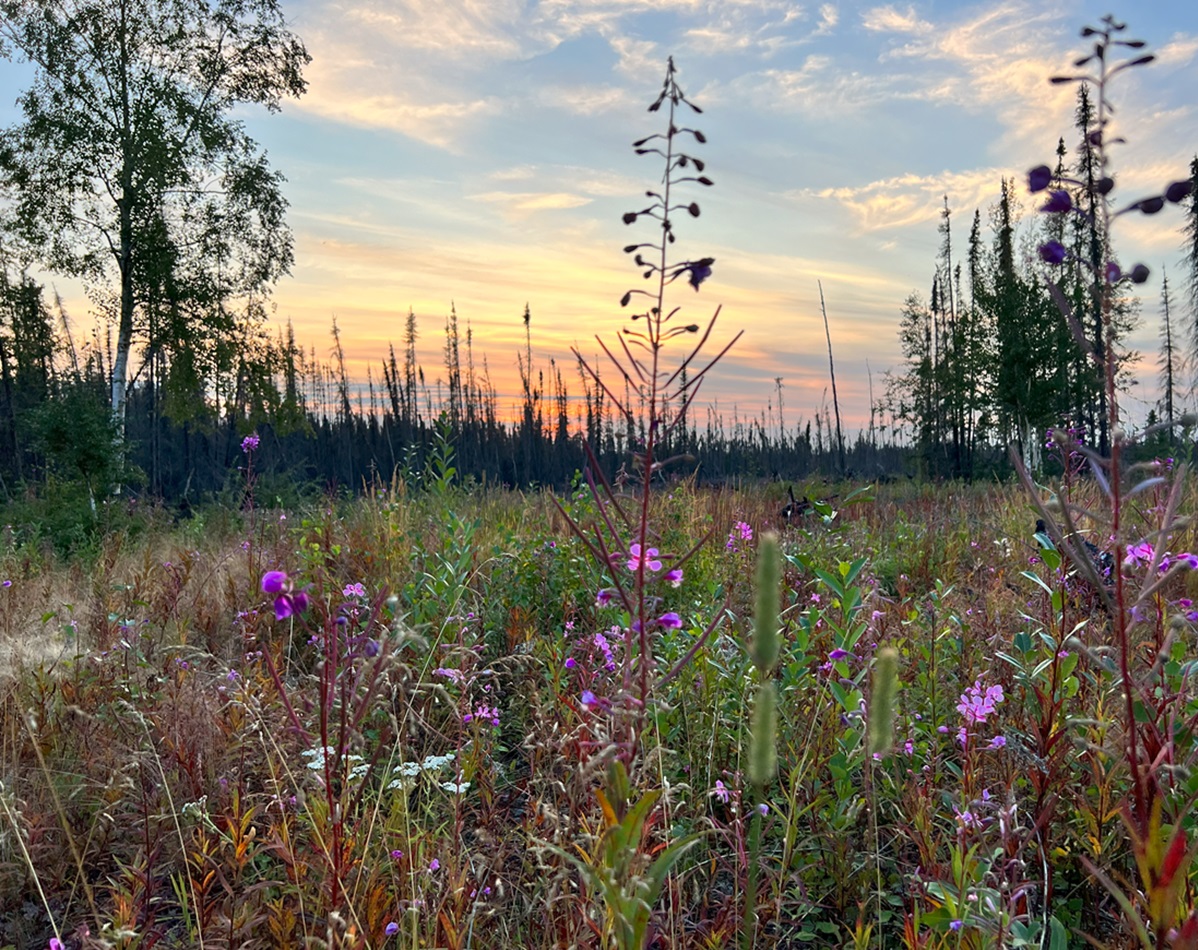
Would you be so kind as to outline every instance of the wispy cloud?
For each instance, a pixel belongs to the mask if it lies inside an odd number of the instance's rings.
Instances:
[[[858,186],[848,186],[792,192],[789,196],[796,200],[821,199],[837,203],[851,215],[859,232],[866,233],[931,224],[939,220],[947,195],[950,209],[972,209],[984,206],[997,199],[1001,180],[1010,171],[994,168],[986,168],[962,172],[944,171],[938,174],[922,176],[910,174],[874,181]]]
[[[835,4],[829,3],[825,3],[820,6],[819,11],[819,21],[813,37],[823,36],[831,34],[837,26],[840,18],[839,11]]]
[[[899,11],[892,5],[870,8],[861,14],[863,28],[874,32],[901,33],[919,35],[930,33],[934,28],[932,24],[920,18],[911,5],[903,11]]]
[[[523,217],[535,212],[561,210],[575,208],[589,204],[593,199],[586,196],[564,192],[512,192],[494,191],[467,196],[468,200],[480,201],[501,206],[507,214],[519,217]]]

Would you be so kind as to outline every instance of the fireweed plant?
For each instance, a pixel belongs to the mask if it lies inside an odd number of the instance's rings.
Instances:
[[[671,670],[658,669],[655,644],[663,633],[683,626],[678,612],[666,608],[666,592],[682,583],[687,564],[711,537],[710,531],[683,552],[664,551],[650,520],[653,481],[685,456],[667,456],[673,436],[684,436],[687,414],[707,374],[742,335],[738,333],[711,358],[701,356],[718,320],[719,308],[704,327],[681,320],[680,307],[667,304],[667,295],[681,280],[696,292],[711,275],[714,257],[678,259],[673,255],[678,215],[700,216],[700,204],[678,197],[684,186],[712,187],[704,162],[689,150],[707,141],[701,130],[680,124],[683,114],[703,111],[685,97],[671,57],[660,92],[647,111],[664,113],[666,129],[633,142],[636,154],[656,156],[662,163],[661,183],[646,192],[649,204],[623,215],[626,226],[653,222],[655,238],[625,246],[650,289],[629,289],[619,303],[634,310],[615,347],[598,338],[599,347],[628,386],[623,394],[609,387],[596,367],[574,350],[583,372],[605,392],[616,413],[635,434],[632,470],[639,475],[639,497],[624,498],[600,470],[593,453],[586,475],[594,506],[595,518],[584,525],[559,508],[606,576],[596,596],[597,606],[622,609],[626,627],[608,632],[622,635],[622,648],[607,655],[620,660],[605,696],[584,688],[577,697],[581,715],[596,720],[595,733],[608,739],[592,743],[594,765],[607,765],[606,788],[597,792],[606,822],[596,863],[575,861],[593,891],[601,892],[607,909],[607,930],[622,949],[644,947],[653,906],[675,861],[698,840],[691,834],[658,849],[647,839],[660,814],[661,788],[644,792],[634,799],[634,789],[644,775],[642,739],[657,689],[672,680],[697,653],[721,621],[721,610]],[[663,352],[667,344],[688,337],[696,338],[680,361],[667,363]]]
[[[591,456],[587,476],[598,518],[586,526],[565,515],[572,529],[607,573],[610,583],[597,594],[600,604],[614,601],[629,617],[629,649],[625,650],[618,693],[605,699],[603,707],[617,724],[615,752],[627,768],[635,760],[650,698],[661,677],[654,663],[654,640],[677,616],[661,610],[663,587],[680,584],[686,564],[709,538],[704,537],[683,554],[661,554],[650,521],[650,501],[654,479],[681,457],[660,457],[672,434],[680,433],[705,376],[742,335],[739,331],[712,359],[699,359],[719,316],[718,308],[705,327],[678,319],[680,307],[667,308],[667,290],[681,277],[697,292],[712,273],[713,257],[672,261],[676,215],[681,212],[698,218],[701,206],[695,201],[679,201],[677,190],[688,183],[711,188],[704,161],[681,150],[707,141],[701,130],[677,125],[684,108],[698,115],[702,110],[688,100],[676,80],[676,70],[671,57],[660,94],[649,107],[650,113],[665,110],[667,129],[633,142],[637,155],[655,155],[665,164],[658,188],[647,190],[648,206],[622,215],[625,225],[656,221],[657,239],[624,247],[653,289],[629,289],[619,301],[624,308],[636,301],[649,304],[647,309],[634,312],[613,348],[597,337],[600,348],[630,386],[627,396],[611,389],[581,353],[574,351],[584,372],[604,390],[616,412],[637,434],[633,461],[640,478],[640,496],[632,506],[615,491]],[[697,335],[698,339],[680,362],[668,367],[663,356],[664,345],[677,338]],[[703,644],[717,623],[719,615],[695,646]],[[666,681],[676,675],[677,668],[664,674]],[[637,405],[644,407],[638,420]]]
[[[1078,311],[1052,279],[1048,285],[1076,340],[1092,358],[1104,385],[1111,438],[1108,455],[1080,442],[1067,429],[1053,431],[1051,442],[1083,457],[1099,493],[1097,504],[1085,504],[1068,480],[1047,504],[1014,451],[1011,458],[1052,540],[1094,590],[1109,618],[1111,650],[1072,637],[1063,646],[1084,649],[1094,668],[1110,677],[1119,697],[1120,740],[1131,789],[1121,809],[1139,879],[1120,884],[1086,857],[1080,858],[1087,871],[1111,893],[1141,947],[1198,948],[1198,917],[1187,884],[1195,847],[1190,841],[1195,791],[1192,768],[1197,749],[1192,728],[1197,707],[1179,634],[1189,626],[1188,602],[1168,601],[1171,580],[1192,568],[1190,556],[1169,553],[1170,541],[1187,521],[1178,511],[1187,464],[1124,464],[1124,453],[1136,440],[1120,428],[1117,380],[1119,362],[1114,331],[1117,303],[1128,285],[1146,282],[1150,270],[1141,262],[1126,270],[1113,255],[1112,232],[1119,219],[1128,214],[1154,215],[1190,196],[1191,181],[1174,181],[1161,192],[1116,207],[1111,154],[1125,140],[1112,134],[1111,82],[1120,74],[1153,62],[1142,41],[1122,38],[1127,26],[1107,15],[1098,27],[1085,27],[1080,34],[1094,45],[1072,65],[1081,72],[1051,78],[1053,84],[1083,84],[1096,92],[1098,113],[1085,145],[1092,151],[1096,173],[1085,181],[1057,176],[1046,164],[1030,170],[1027,182],[1032,193],[1048,192],[1041,211],[1048,216],[1081,215],[1092,236],[1087,254],[1074,254],[1059,239],[1042,243],[1038,254],[1050,270],[1072,264],[1088,277],[1087,312]],[[1079,532],[1079,525],[1097,525],[1099,548],[1107,557],[1096,557]],[[1085,321],[1092,318],[1100,333],[1096,342],[1086,337]],[[1149,507],[1131,500],[1139,496],[1156,499]],[[1193,424],[1187,417],[1164,425]]]

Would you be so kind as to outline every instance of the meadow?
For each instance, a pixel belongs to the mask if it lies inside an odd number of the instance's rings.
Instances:
[[[1198,568],[1187,460],[1196,418],[1181,414],[1130,433],[1119,411],[1125,355],[1118,352],[1131,285],[1147,281],[1148,266],[1120,267],[1110,246],[1117,217],[1195,203],[1190,179],[1116,209],[1107,165],[1108,79],[1153,58],[1110,17],[1082,33],[1095,51],[1074,63],[1096,75],[1053,78],[1096,88],[1095,124],[1084,123],[1086,178],[1037,165],[1026,180],[1047,219],[1027,282],[1014,273],[1013,228],[1000,217],[994,286],[977,282],[978,328],[1038,366],[1044,301],[1073,358],[1039,382],[1089,404],[1089,424],[1041,425],[1030,401],[976,402],[978,386],[1004,379],[978,362],[951,306],[905,322],[906,339],[952,360],[912,353],[901,415],[913,426],[912,468],[938,458],[970,472],[975,449],[1008,454],[1003,482],[737,479],[705,484],[695,418],[700,386],[741,335],[682,314],[672,295],[701,289],[716,260],[677,256],[675,223],[702,212],[688,194],[714,185],[690,149],[705,142],[671,61],[651,111],[662,129],[633,143],[662,170],[626,224],[648,231],[624,249],[645,282],[624,293],[628,322],[603,350],[604,370],[575,351],[595,440],[569,431],[564,388],[553,442],[536,407],[527,347],[524,420],[479,455],[516,475],[514,453],[579,462],[569,488],[515,490],[467,471],[473,385],[458,386],[419,447],[405,438],[388,477],[344,478],[358,493],[274,491],[295,469],[266,468],[272,421],[237,398],[224,404],[222,493],[171,507],[128,494],[123,379],[90,418],[63,402],[31,443],[45,480],[41,507],[12,498],[0,537],[0,950],[179,948],[871,948],[1130,947],[1198,950],[1193,875],[1198,705],[1192,686]],[[835,385],[826,442],[848,472]],[[392,356],[393,423],[415,405]],[[340,443],[353,461],[352,406],[342,385]],[[72,489],[73,509],[53,500],[56,479]],[[1025,396],[1030,373],[1008,373]],[[55,530],[56,512],[79,530]]]
[[[663,574],[696,539],[709,538],[660,594],[679,624],[661,627],[654,648],[656,686],[619,801],[622,672],[637,649],[626,611],[600,596],[628,566],[597,564],[566,518],[586,526],[600,514],[587,487],[562,497],[474,490],[455,481],[451,458],[441,458],[414,487],[398,481],[357,500],[328,501],[297,512],[245,507],[109,539],[91,563],[61,563],[7,533],[2,570],[0,946],[43,947],[55,933],[66,947],[601,947],[644,906],[646,947],[699,947],[748,946],[1082,946],[1076,933],[1127,946],[1131,926],[1103,880],[1134,881],[1134,854],[1118,812],[1130,789],[1118,713],[1121,692],[1108,621],[1092,586],[1033,537],[1035,513],[1020,487],[884,486],[846,500],[850,486],[799,486],[825,503],[784,520],[784,486],[706,491],[681,480],[661,486],[651,504]],[[1187,685],[1194,630],[1187,590],[1198,577],[1181,567],[1151,598],[1135,657],[1160,675],[1153,715],[1168,716],[1169,801],[1191,797],[1194,702]],[[777,532],[782,556],[775,778],[754,791],[747,762],[753,693],[754,564],[764,532]],[[893,742],[871,755],[866,712],[877,653],[889,645],[899,656]],[[669,869],[653,865],[673,841],[690,845]],[[755,869],[755,912],[745,913],[750,868]],[[750,849],[751,817],[762,813],[759,842]],[[1146,491],[1138,500],[1145,513],[1163,500]]]

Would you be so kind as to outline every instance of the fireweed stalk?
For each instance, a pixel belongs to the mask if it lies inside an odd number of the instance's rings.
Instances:
[[[1084,857],[1085,868],[1105,885],[1122,909],[1143,948],[1170,945],[1198,950],[1198,911],[1181,909],[1180,903],[1193,853],[1183,826],[1188,806],[1170,799],[1170,777],[1186,751],[1175,749],[1171,738],[1174,700],[1162,679],[1162,664],[1153,661],[1167,656],[1169,642],[1146,644],[1142,627],[1148,606],[1175,572],[1187,568],[1179,560],[1172,570],[1159,571],[1167,541],[1182,525],[1178,507],[1186,464],[1177,465],[1154,528],[1144,538],[1131,536],[1126,501],[1133,495],[1168,484],[1168,475],[1157,470],[1133,486],[1124,487],[1124,478],[1137,475],[1135,465],[1124,472],[1121,455],[1133,440],[1120,429],[1117,382],[1119,362],[1113,330],[1117,298],[1129,283],[1142,284],[1150,274],[1143,263],[1125,271],[1112,255],[1111,231],[1118,218],[1135,212],[1151,216],[1191,195],[1191,181],[1174,181],[1160,193],[1114,208],[1115,183],[1110,171],[1110,150],[1124,139],[1111,136],[1109,86],[1115,75],[1154,61],[1141,41],[1120,38],[1127,26],[1108,15],[1098,27],[1086,27],[1080,35],[1093,42],[1092,51],[1073,62],[1075,69],[1091,71],[1052,78],[1054,84],[1081,83],[1097,92],[1097,120],[1084,145],[1095,157],[1096,176],[1086,181],[1057,177],[1045,164],[1029,171],[1030,191],[1049,193],[1041,211],[1051,216],[1082,215],[1092,234],[1088,256],[1074,261],[1090,281],[1090,302],[1099,332],[1097,342],[1087,339],[1083,313],[1076,312],[1061,287],[1049,280],[1049,288],[1080,347],[1091,356],[1102,375],[1111,440],[1108,456],[1083,445],[1070,446],[1085,456],[1108,510],[1104,515],[1074,504],[1066,490],[1057,493],[1061,504],[1050,511],[1015,451],[1011,458],[1053,540],[1059,544],[1096,591],[1109,613],[1122,700],[1124,753],[1131,781],[1130,799],[1121,810],[1141,879],[1139,888],[1128,893]],[[1110,526],[1105,548],[1114,566],[1109,580],[1099,576],[1094,560],[1078,540],[1076,519],[1079,515]],[[1040,258],[1052,269],[1074,259],[1061,241],[1051,240],[1040,246]],[[1147,571],[1137,571],[1132,551],[1149,552]],[[1087,209],[1078,206],[1077,196],[1087,199]],[[1164,425],[1193,422],[1185,418]]]
[[[603,389],[615,410],[640,437],[632,458],[641,483],[635,510],[619,499],[588,448],[588,484],[596,501],[597,521],[582,526],[561,509],[571,527],[612,580],[599,594],[600,600],[621,605],[631,619],[618,697],[590,698],[587,708],[607,710],[614,717],[616,752],[627,767],[635,760],[654,688],[671,680],[701,647],[718,622],[721,611],[678,664],[660,678],[655,670],[654,641],[662,630],[682,625],[676,613],[662,611],[661,588],[680,584],[686,563],[710,537],[703,537],[681,556],[659,553],[649,521],[652,480],[681,456],[663,457],[674,433],[683,433],[687,413],[706,375],[742,335],[738,332],[712,359],[699,359],[719,317],[719,308],[704,327],[677,319],[681,307],[666,308],[667,289],[682,277],[695,292],[711,276],[714,257],[672,260],[670,252],[676,240],[675,215],[680,212],[699,217],[699,203],[678,200],[677,190],[688,183],[711,188],[704,161],[681,149],[707,142],[701,130],[677,125],[684,108],[698,115],[702,110],[685,97],[670,58],[661,91],[649,108],[650,113],[665,110],[667,129],[632,143],[638,155],[656,155],[664,164],[660,187],[646,191],[650,204],[623,215],[624,224],[633,225],[646,218],[657,222],[658,238],[624,247],[653,289],[631,289],[621,298],[621,307],[643,299],[649,308],[631,315],[631,325],[621,331],[618,348],[597,341],[621,380],[630,381],[627,395],[608,387],[597,368],[574,349],[582,371]],[[698,337],[687,354],[677,363],[667,367],[661,351],[668,342],[687,335]],[[643,406],[643,416],[638,419],[634,409]]]
[[[706,375],[739,338],[739,332],[712,359],[699,359],[719,316],[718,308],[705,327],[677,319],[680,307],[666,308],[667,289],[683,278],[696,293],[712,273],[713,257],[672,260],[675,215],[681,211],[698,218],[699,203],[678,201],[676,190],[688,183],[711,188],[704,162],[681,149],[707,140],[700,130],[677,125],[681,111],[702,112],[683,94],[670,58],[661,91],[648,111],[666,111],[666,130],[634,142],[637,154],[658,156],[664,164],[660,185],[646,192],[650,204],[622,216],[628,226],[647,218],[657,222],[657,239],[625,246],[653,290],[631,289],[622,296],[621,307],[636,301],[647,303],[647,309],[633,313],[615,348],[597,341],[626,387],[623,396],[608,386],[596,368],[574,350],[582,372],[602,388],[616,412],[637,435],[632,445],[633,469],[640,475],[640,493],[633,509],[619,497],[588,446],[587,483],[594,499],[595,519],[585,526],[557,506],[609,580],[596,595],[598,606],[621,606],[628,620],[615,695],[597,696],[589,689],[580,694],[580,713],[608,726],[611,738],[590,758],[593,765],[606,765],[606,781],[595,792],[604,817],[604,829],[591,862],[551,845],[547,847],[580,870],[592,893],[601,895],[606,911],[606,932],[621,950],[641,950],[649,939],[651,915],[675,862],[699,840],[698,832],[657,846],[654,827],[669,824],[665,788],[638,789],[642,738],[655,689],[671,681],[701,649],[725,611],[717,609],[706,628],[672,669],[660,675],[655,662],[655,642],[662,632],[683,627],[679,614],[665,608],[664,593],[683,582],[686,563],[712,537],[710,532],[681,555],[661,551],[650,518],[652,480],[681,457],[667,457],[672,434],[685,435],[686,415]],[[668,342],[688,334],[698,339],[678,363],[666,366],[662,350]]]

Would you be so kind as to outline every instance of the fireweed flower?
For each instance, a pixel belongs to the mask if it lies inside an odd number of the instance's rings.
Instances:
[[[366,590],[364,584],[360,582],[346,585],[342,592],[343,596],[348,597],[366,597]]]
[[[1044,262],[1053,265],[1058,265],[1064,262],[1067,256],[1067,252],[1064,246],[1060,242],[1054,241],[1050,241],[1040,246],[1039,251],[1039,255]]]
[[[675,612],[667,612],[658,618],[658,623],[665,628],[674,629],[679,629],[682,625],[682,621],[679,615]]]
[[[1133,545],[1128,545],[1126,549],[1126,555],[1122,565],[1126,568],[1132,568],[1150,563],[1154,555],[1154,549],[1151,543],[1143,541]]]
[[[721,780],[717,780],[714,787],[709,794],[715,797],[723,804],[729,803],[730,791]]]
[[[261,588],[265,593],[272,594],[277,594],[282,593],[288,581],[288,575],[282,571],[268,571],[263,576],[261,582]]]
[[[1047,213],[1061,213],[1068,212],[1072,207],[1072,202],[1071,197],[1067,191],[1061,190],[1050,192],[1048,201],[1040,210]]]
[[[970,725],[985,722],[988,716],[994,713],[994,708],[996,704],[1003,701],[1004,697],[1001,685],[990,686],[983,690],[979,679],[961,695],[961,701],[956,708]]]
[[[277,620],[282,620],[304,612],[309,605],[308,595],[302,591],[281,594],[274,600],[274,609]]]
[[[599,590],[596,596],[596,605],[600,607],[605,607],[609,605],[613,598],[613,590],[604,588]]]
[[[1048,187],[1052,180],[1053,176],[1052,170],[1046,165],[1040,165],[1030,170],[1028,174],[1028,186],[1030,192],[1035,193],[1042,191]]]
[[[697,292],[702,282],[711,276],[712,270],[710,263],[712,263],[711,259],[706,259],[692,263],[684,269],[689,272],[688,282]]]
[[[751,542],[753,538],[753,531],[750,525],[742,521],[736,521],[729,534],[726,544],[726,549],[732,551],[739,551],[738,542]]]
[[[664,575],[664,579],[671,584],[671,586],[676,588],[680,586],[683,580],[683,571],[679,568],[673,568]]]
[[[610,672],[614,672],[616,666],[612,649],[606,636],[601,632],[596,632],[593,637],[593,642],[596,648],[603,654],[605,667]]]
[[[627,563],[628,571],[636,572],[642,563],[647,570],[656,572],[661,570],[663,564],[658,558],[658,548],[649,547],[642,558],[641,544],[635,543],[629,547],[629,557]]]
[[[241,449],[243,453],[250,454],[258,448],[260,443],[260,437],[255,433],[251,433],[244,438],[241,444]]]
[[[388,936],[393,936],[399,933],[399,924],[393,921],[387,924],[385,928],[385,934]]]

